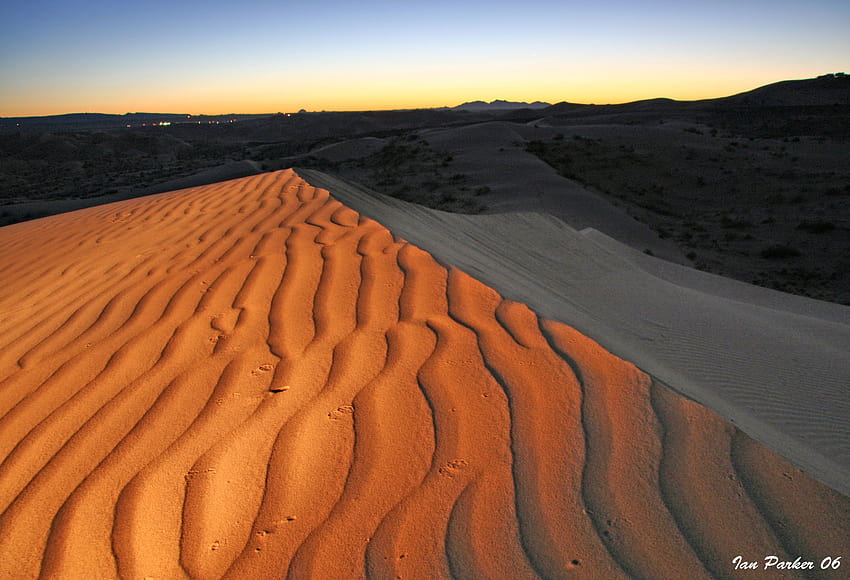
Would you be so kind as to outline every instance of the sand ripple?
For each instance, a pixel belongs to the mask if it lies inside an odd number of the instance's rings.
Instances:
[[[850,501],[810,478],[703,407],[677,396],[573,329],[537,315],[355,213],[289,170],[103,206],[0,229],[0,578],[92,578],[610,578],[755,577],[731,569],[734,556],[760,561],[767,555],[820,562],[825,556],[850,556]]]

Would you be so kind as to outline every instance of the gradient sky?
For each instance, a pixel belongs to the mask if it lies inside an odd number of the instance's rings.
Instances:
[[[474,99],[543,100],[551,102],[615,103],[662,96],[686,100],[724,96],[780,80],[811,77],[829,72],[850,71],[850,4],[847,0],[615,1],[574,2],[433,0],[429,2],[316,0],[295,3],[264,0],[191,2],[155,0],[133,3],[116,0],[0,0],[0,116],[44,115],[71,112],[130,112],[241,113],[307,110],[354,110],[451,106]]]

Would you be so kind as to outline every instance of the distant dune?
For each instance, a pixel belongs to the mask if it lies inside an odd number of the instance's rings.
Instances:
[[[91,578],[656,578],[765,577],[733,567],[736,555],[763,565],[765,556],[814,562],[815,571],[771,571],[768,577],[846,577],[846,568],[820,570],[824,557],[850,556],[850,500],[819,483],[705,408],[674,393],[566,324],[549,320],[395,235],[287,170],[105,205],[0,228],[0,447],[0,578]],[[705,371],[723,374],[723,359]]]

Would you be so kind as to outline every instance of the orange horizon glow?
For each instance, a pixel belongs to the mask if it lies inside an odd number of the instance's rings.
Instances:
[[[756,0],[721,0],[708,6],[655,1],[637,4],[606,0],[585,7],[539,0],[521,5],[495,0],[460,5],[437,0],[428,8],[374,0],[355,6],[335,0],[317,0],[309,5],[282,7],[252,0],[243,5],[219,4],[202,14],[183,5],[151,0],[169,18],[153,23],[142,20],[132,6],[106,4],[101,0],[83,0],[95,5],[85,12],[62,4],[49,9],[36,3],[0,6],[0,17],[12,24],[0,40],[0,116],[10,117],[89,112],[121,114],[136,111],[208,114],[411,109],[453,106],[476,100],[536,101],[610,104],[655,98],[694,100],[728,96],[780,81],[850,70],[850,4],[833,0],[814,0],[802,6],[788,0],[777,0],[769,12]]]
[[[20,107],[5,107],[0,113],[0,117],[29,117],[81,113],[121,114],[139,112],[171,114],[211,115],[293,113],[303,109],[310,112],[329,111],[368,111],[430,109],[456,106],[466,102],[502,100],[517,102],[529,102],[540,101],[552,104],[563,102],[586,104],[618,104],[656,98],[668,98],[681,101],[688,101],[724,97],[748,91],[767,84],[792,79],[763,76],[754,80],[738,79],[701,85],[691,82],[659,82],[657,88],[633,82],[617,86],[612,83],[577,83],[558,92],[550,87],[538,87],[540,92],[519,87],[501,87],[484,86],[478,92],[471,88],[462,93],[437,92],[414,95],[399,93],[380,92],[376,94],[353,87],[336,91],[320,90],[318,96],[273,100],[261,89],[254,95],[225,96],[218,100],[209,96],[182,98],[154,97],[142,99],[129,97],[72,99],[62,102],[35,99]],[[813,71],[792,78],[809,78],[834,71]]]

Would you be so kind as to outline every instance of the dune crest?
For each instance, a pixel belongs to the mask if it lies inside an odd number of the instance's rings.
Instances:
[[[347,208],[289,170],[127,201],[0,228],[0,471],[0,577],[97,578],[499,578],[749,576],[733,569],[733,557],[813,560],[850,553],[850,500],[817,482],[703,407],[676,395],[573,329],[537,315]]]

